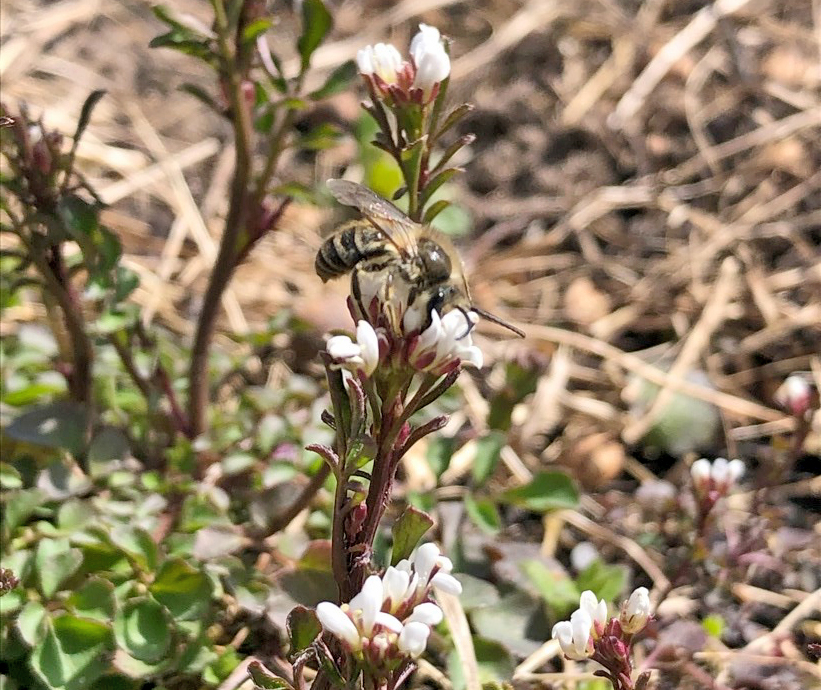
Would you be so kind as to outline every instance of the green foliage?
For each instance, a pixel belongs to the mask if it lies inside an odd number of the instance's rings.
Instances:
[[[535,475],[529,483],[520,487],[515,487],[504,492],[501,496],[501,501],[536,512],[542,513],[559,509],[572,509],[577,507],[579,499],[578,491],[569,476],[561,472],[552,472],[542,471]]]
[[[409,557],[423,536],[433,525],[433,519],[426,513],[412,506],[408,506],[392,526],[393,546],[390,564],[395,565],[401,560]]]

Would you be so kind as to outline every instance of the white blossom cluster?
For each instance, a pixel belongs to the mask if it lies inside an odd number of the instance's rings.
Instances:
[[[557,623],[552,629],[552,638],[557,639],[564,655],[571,659],[580,660],[590,658],[596,650],[596,643],[606,632],[633,635],[638,633],[645,627],[651,614],[651,608],[648,590],[643,586],[634,591],[622,607],[618,620],[618,629],[613,624],[613,620],[608,617],[607,602],[598,599],[593,592],[588,590],[581,594],[579,608],[571,614],[570,620]]]
[[[384,43],[369,45],[358,51],[356,60],[359,71],[365,77],[377,78],[379,86],[390,86],[395,85],[421,90],[426,101],[429,100],[435,89],[450,73],[450,59],[441,38],[440,32],[434,27],[420,23],[418,33],[413,37],[410,47],[411,60],[407,62],[393,45]],[[409,83],[403,84],[405,76]]]
[[[426,329],[410,338],[405,345],[405,354],[409,363],[418,370],[436,374],[446,373],[459,363],[479,368],[483,365],[483,353],[473,342],[469,331],[478,318],[470,311],[468,316],[457,310],[448,311],[442,316],[435,310],[430,313],[430,324]],[[382,358],[387,352],[391,341],[390,334],[382,327],[374,328],[368,321],[360,320],[357,325],[355,340],[345,335],[332,336],[327,342],[326,350],[334,365],[354,373],[359,372],[370,378]],[[405,325],[422,321],[413,309],[405,313]]]
[[[347,649],[374,669],[385,668],[398,659],[409,657],[416,658],[424,652],[431,628],[443,620],[443,612],[430,598],[433,590],[459,595],[462,586],[451,574],[452,562],[440,553],[436,545],[429,543],[419,547],[411,557],[387,568],[382,576],[373,575],[367,578],[361,591],[349,602],[340,606],[330,602],[321,602],[315,611],[324,629],[339,638]]]
[[[707,496],[714,492],[720,496],[726,496],[745,472],[745,466],[742,460],[736,459],[729,461],[724,458],[718,458],[712,463],[704,457],[692,463],[691,474],[696,493],[703,496]]]

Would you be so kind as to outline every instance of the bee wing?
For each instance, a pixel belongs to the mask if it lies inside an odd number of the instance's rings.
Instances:
[[[354,182],[338,179],[329,179],[327,184],[335,198],[342,204],[356,208],[379,230],[384,233],[387,238],[400,252],[404,256],[417,256],[417,237],[420,226],[409,218],[406,214],[390,202],[367,188]]]

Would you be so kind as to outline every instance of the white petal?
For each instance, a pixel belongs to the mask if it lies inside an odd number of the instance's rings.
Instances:
[[[421,352],[430,349],[435,346],[444,335],[440,317],[437,311],[433,310],[430,314],[431,322],[430,326],[420,334],[416,352]]]
[[[746,470],[744,462],[739,459],[733,459],[728,466],[729,474],[731,483],[735,483],[742,477]]]
[[[412,565],[409,559],[402,559],[396,564],[395,569],[406,572],[410,574],[412,569]]]
[[[357,342],[361,350],[361,357],[363,361],[363,367],[366,375],[370,376],[377,367],[379,360],[379,343],[377,335],[371,324],[363,320],[359,320],[357,327]]]
[[[470,346],[470,347],[459,350],[459,358],[464,365],[472,366],[480,370],[483,366],[483,353],[478,346]]]
[[[564,654],[569,658],[577,660],[581,660],[587,658],[586,653],[579,654],[577,651],[573,641],[573,630],[570,621],[563,621],[554,625],[551,635],[552,639],[557,639]]]
[[[388,84],[394,84],[397,80],[397,71],[402,67],[402,56],[392,44],[379,43],[374,46],[374,61],[375,73]]]
[[[357,52],[356,61],[359,72],[363,75],[373,75],[375,71],[373,57],[373,46],[369,45]]]
[[[443,611],[435,604],[430,602],[426,602],[416,606],[413,611],[409,619],[406,620],[406,623],[417,621],[425,624],[429,626],[434,626],[439,624],[443,619]]]
[[[349,604],[351,609],[361,611],[362,621],[362,631],[367,637],[372,633],[377,614],[381,608],[383,597],[383,588],[382,581],[377,575],[372,575],[367,578],[359,594],[354,597]]]
[[[399,634],[403,628],[403,623],[399,621],[396,617],[388,613],[379,611],[376,615],[375,624],[383,627],[390,631]]]
[[[432,26],[423,23],[420,24],[418,33],[414,35],[410,45],[410,53],[417,65],[423,53],[432,46],[440,44],[441,38],[439,30]]]
[[[696,485],[702,485],[709,480],[711,473],[711,466],[709,461],[705,457],[693,462],[690,470],[693,480]]]
[[[356,650],[361,647],[361,641],[359,633],[356,627],[347,614],[341,610],[339,606],[330,602],[322,602],[317,605],[316,610],[317,616],[324,628],[348,644],[351,649]]]
[[[430,632],[430,628],[422,622],[411,622],[404,626],[401,633],[398,638],[397,645],[399,649],[413,657],[417,657],[424,652]]]
[[[358,358],[361,354],[361,350],[360,346],[352,341],[348,336],[342,335],[330,337],[326,345],[326,350],[333,360],[348,360],[354,358]]]
[[[712,465],[711,474],[713,480],[718,484],[725,484],[729,477],[728,460],[720,457],[715,459]]]
[[[449,76],[451,67],[450,59],[443,46],[439,44],[435,47],[431,46],[420,52],[420,56],[416,63],[416,73],[414,79],[413,86],[422,89],[425,94],[429,94],[435,84],[439,83]]]
[[[453,564],[451,560],[447,557],[441,554],[437,559],[436,564],[438,567],[440,572],[451,573],[453,569]]]
[[[573,647],[576,654],[586,656],[588,655],[590,636],[593,625],[592,619],[586,611],[579,609],[571,615],[570,623],[572,632]]]
[[[437,558],[441,555],[438,547],[434,544],[429,542],[418,547],[413,557],[414,570],[422,583],[427,583],[430,577],[431,572],[436,562]]]
[[[408,588],[410,578],[409,573],[391,566],[389,566],[383,576],[383,593],[385,600],[390,599],[392,608],[395,609],[398,604],[403,601]]]
[[[458,596],[462,593],[462,585],[456,578],[449,574],[442,572],[437,572],[432,579],[430,583],[436,589],[440,591]]]

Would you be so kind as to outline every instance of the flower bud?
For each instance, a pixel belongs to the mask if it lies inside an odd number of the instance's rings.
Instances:
[[[387,84],[395,84],[398,80],[398,73],[402,70],[404,62],[398,50],[392,44],[379,43],[374,46],[369,45],[357,52],[356,62],[360,73],[364,76],[375,76]]]
[[[631,634],[635,634],[644,629],[651,614],[651,607],[648,590],[644,587],[638,587],[630,596],[627,602],[623,605],[619,620],[622,630],[626,633]]]
[[[793,374],[788,377],[777,390],[774,396],[776,402],[796,417],[803,418],[812,406],[812,396],[813,390],[811,385],[804,376],[797,374]]]

